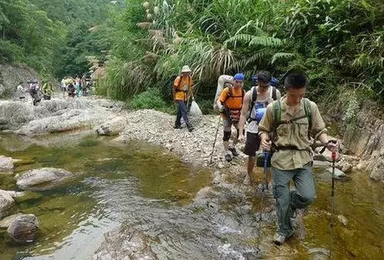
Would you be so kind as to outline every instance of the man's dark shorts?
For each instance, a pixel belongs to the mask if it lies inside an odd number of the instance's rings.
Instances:
[[[258,134],[257,133],[253,133],[247,132],[246,142],[245,144],[244,153],[249,156],[256,156],[256,153],[259,149],[260,143],[260,139]]]

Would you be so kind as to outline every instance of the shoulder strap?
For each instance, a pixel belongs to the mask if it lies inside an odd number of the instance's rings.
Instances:
[[[273,107],[273,111],[274,111],[273,115],[273,119],[274,125],[276,128],[281,122],[281,107],[280,100],[277,100],[272,103]]]
[[[310,101],[306,98],[304,100],[304,108],[306,116],[308,119],[308,137],[310,140],[310,134],[312,127],[312,114]]]
[[[228,86],[228,89],[227,98],[232,97],[233,97],[233,87],[232,86]]]
[[[275,86],[272,86],[272,98],[273,100],[277,100],[277,90]]]
[[[181,80],[182,78],[179,74],[175,79],[175,81],[178,77],[179,79],[177,86],[177,88],[178,90],[181,84]]]
[[[250,109],[252,110],[254,106],[257,99],[257,91],[256,86],[253,86],[252,89],[251,104]]]

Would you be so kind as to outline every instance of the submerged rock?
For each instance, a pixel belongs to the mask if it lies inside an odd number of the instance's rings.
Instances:
[[[309,250],[308,248],[308,253],[309,253],[311,257],[310,259],[313,260],[328,260],[331,255],[331,253],[329,249],[323,248],[310,248]]]
[[[40,169],[36,169],[28,171],[21,175],[16,175],[15,178],[17,182],[16,183],[20,189],[27,190],[46,190],[59,185],[65,180],[72,176],[72,174],[64,169],[50,168],[42,168]]]
[[[158,259],[156,255],[152,250],[148,237],[141,231],[131,226],[122,226],[122,227],[112,231],[105,234],[105,241],[99,249],[95,253],[92,259],[93,260],[157,260]]]
[[[5,218],[0,221],[0,228],[8,228],[10,225],[15,219],[17,217],[23,214],[20,213],[18,214],[11,215]]]
[[[14,166],[13,159],[11,157],[7,157],[2,155],[0,155],[0,173],[13,173]]]
[[[6,191],[2,190],[0,190],[0,219],[7,215],[9,211],[14,205],[15,202],[11,195]]]
[[[32,214],[23,214],[18,216],[12,221],[7,230],[7,233],[15,242],[20,243],[27,243],[35,241],[38,235],[39,229],[39,222],[36,216]]]
[[[337,179],[344,180],[346,181],[350,179],[350,177],[342,171],[340,170],[335,167],[334,172],[334,177]],[[333,167],[331,167],[326,170],[332,174],[333,172]]]

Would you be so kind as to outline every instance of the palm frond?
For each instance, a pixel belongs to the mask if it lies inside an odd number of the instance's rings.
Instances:
[[[235,46],[239,43],[244,43],[250,45],[248,46],[259,45],[265,47],[280,47],[283,45],[283,41],[281,39],[273,37],[261,36],[256,36],[248,34],[236,34],[230,38],[225,41],[224,44],[226,46],[230,43],[231,43]]]
[[[279,53],[275,53],[272,57],[271,63],[273,64],[278,60],[284,59],[288,59],[293,57],[296,56],[292,53],[288,53],[280,52]]]

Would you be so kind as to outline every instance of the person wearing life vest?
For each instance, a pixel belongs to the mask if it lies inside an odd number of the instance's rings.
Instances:
[[[244,142],[244,134],[243,134],[246,121],[248,121],[248,125],[244,153],[248,155],[247,166],[247,175],[244,181],[246,185],[253,183],[253,171],[255,164],[256,152],[259,150],[260,140],[258,133],[258,125],[263,115],[268,104],[272,103],[273,100],[280,99],[281,95],[280,91],[270,85],[271,75],[269,71],[260,71],[257,75],[257,86],[254,86],[245,94],[239,124],[239,141]]]
[[[336,144],[329,141],[325,124],[322,118],[317,105],[308,99],[304,98],[307,85],[307,77],[302,74],[294,73],[287,76],[284,83],[286,94],[280,99],[269,104],[259,125],[259,133],[261,140],[261,148],[265,151],[271,151],[272,144],[276,151],[272,154],[271,163],[272,167],[273,193],[276,203],[277,225],[278,223],[277,231],[273,238],[273,242],[278,245],[284,244],[293,234],[293,229],[291,219],[296,211],[296,218],[301,218],[303,209],[307,208],[314,200],[316,196],[315,191],[315,187],[312,172],[312,151],[310,145],[310,136],[318,140],[331,151],[336,151]],[[295,189],[291,190],[290,185],[292,179]],[[308,109],[311,111],[309,116]]]
[[[183,66],[181,71],[181,75],[176,78],[173,84],[173,97],[174,101],[177,105],[177,114],[175,123],[174,128],[177,129],[181,129],[181,119],[182,117],[187,127],[190,133],[194,128],[189,121],[187,113],[187,102],[191,97],[194,101],[193,91],[193,87],[192,72],[188,65]]]
[[[230,162],[234,156],[238,156],[238,152],[237,152],[235,147],[238,142],[239,132],[238,124],[240,117],[240,112],[242,108],[244,93],[243,84],[244,86],[244,74],[238,72],[233,78],[233,85],[224,88],[217,102],[217,106],[220,112],[223,119],[224,132],[223,133],[223,142],[225,154],[224,154],[226,162]],[[231,145],[229,141],[231,136],[231,131],[232,125],[237,129],[237,135]]]

